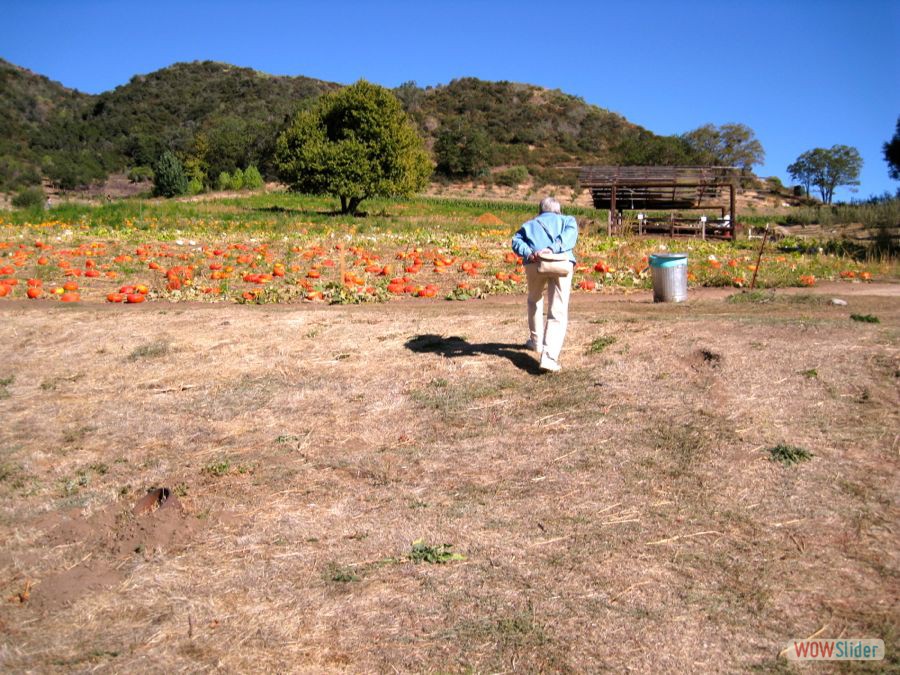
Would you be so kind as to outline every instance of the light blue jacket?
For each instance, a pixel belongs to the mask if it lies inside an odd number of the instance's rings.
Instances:
[[[514,252],[525,260],[534,252],[548,248],[554,253],[567,253],[572,264],[576,262],[573,252],[577,240],[578,232],[577,223],[575,217],[546,212],[535,218],[524,223],[512,239],[512,248]]]

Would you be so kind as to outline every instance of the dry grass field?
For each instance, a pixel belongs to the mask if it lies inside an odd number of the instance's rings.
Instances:
[[[0,306],[0,669],[7,672],[346,672],[792,672],[780,653],[789,639],[811,636],[883,638],[892,668],[898,668],[900,437],[900,286],[824,284],[808,291],[780,290],[751,302],[728,301],[730,290],[700,289],[683,305],[653,305],[649,293],[574,296],[561,374],[541,375],[533,354],[524,350],[524,297],[517,294],[461,303],[401,300],[380,306],[148,304],[125,313],[100,303],[69,306],[11,301]],[[812,458],[789,465],[774,461],[770,450],[780,445],[805,449]],[[171,492],[160,508],[135,514],[133,506],[153,487]],[[879,324],[851,320],[850,314],[876,316]],[[827,303],[836,295],[849,301],[845,308]]]

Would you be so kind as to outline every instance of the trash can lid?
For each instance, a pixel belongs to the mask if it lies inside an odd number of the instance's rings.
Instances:
[[[685,253],[662,253],[658,254],[650,254],[649,259],[650,265],[653,267],[665,267],[678,266],[686,263],[688,255]]]

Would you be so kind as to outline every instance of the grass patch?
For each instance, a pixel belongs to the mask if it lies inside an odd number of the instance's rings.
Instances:
[[[689,422],[681,423],[660,423],[650,430],[652,441],[656,450],[662,453],[666,475],[671,478],[679,478],[690,474],[706,462],[712,447],[713,443],[706,428],[701,423]]]
[[[874,315],[868,314],[864,315],[858,314],[851,314],[850,318],[854,321],[864,323],[869,323],[876,324],[880,323],[880,319]]]
[[[809,460],[813,457],[812,453],[800,447],[783,444],[778,445],[768,449],[772,461],[781,462],[784,466],[788,466],[805,461]]]
[[[466,556],[452,551],[452,544],[442,544],[438,546],[427,545],[422,538],[413,542],[411,548],[410,552],[407,557],[411,562],[416,563],[444,564],[449,562],[465,560]]]
[[[15,380],[15,376],[7,376],[9,377],[0,378],[0,399],[5,399],[10,397],[11,395],[7,388],[9,385],[13,384]]]
[[[216,477],[220,477],[229,473],[231,469],[231,463],[227,460],[219,460],[221,461],[214,462],[207,465],[202,468],[201,473]]]
[[[466,618],[455,624],[446,634],[446,638],[454,642],[459,642],[472,652],[476,651],[476,645],[480,647],[490,644],[490,657],[485,665],[490,666],[487,672],[519,671],[524,672],[568,672],[568,668],[562,668],[555,650],[549,649],[553,643],[543,627],[534,620],[533,612],[529,610],[502,615],[479,618]],[[532,655],[537,661],[534,668],[513,667],[517,662],[515,657],[521,658],[523,653]],[[470,672],[478,672],[474,669]]]
[[[333,562],[328,564],[324,573],[325,580],[337,583],[348,583],[360,581],[360,577],[349,567],[344,567]]]
[[[78,373],[69,377],[56,377],[47,379],[41,382],[40,387],[42,391],[52,391],[56,389],[58,385],[64,382],[69,382],[73,383],[78,381],[84,377],[84,373]]]
[[[128,356],[126,360],[132,362],[145,358],[158,358],[168,354],[170,350],[170,346],[168,342],[163,340],[157,340],[140,346],[134,349]]]
[[[809,305],[824,305],[829,303],[830,299],[824,296],[808,293],[797,293],[799,294],[789,295],[784,297],[785,302],[792,304]]]
[[[800,371],[800,374],[809,379],[815,379],[819,376],[816,368],[812,368],[806,370]]]
[[[28,483],[28,478],[21,465],[4,464],[0,464],[0,484],[4,484],[12,490],[18,490],[24,487]]]
[[[616,342],[616,338],[612,336],[601,336],[593,340],[586,350],[586,354],[598,354]]]
[[[775,293],[770,290],[762,290],[756,289],[754,290],[748,290],[736,293],[731,295],[726,298],[726,302],[733,304],[761,304],[770,303],[775,300]]]
[[[80,443],[90,433],[96,430],[96,427],[90,425],[64,430],[62,439],[64,444],[68,445]]]
[[[475,401],[496,397],[506,390],[514,386],[514,382],[503,379],[456,383],[452,383],[443,378],[433,378],[425,388],[412,391],[410,395],[411,399],[423,407],[446,414],[460,411]]]

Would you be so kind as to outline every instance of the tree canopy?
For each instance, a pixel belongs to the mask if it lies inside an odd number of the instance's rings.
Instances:
[[[708,165],[733,166],[748,170],[764,161],[765,153],[761,143],[756,139],[754,131],[744,124],[730,123],[717,127],[711,124],[704,125],[692,131],[685,133],[682,137],[692,151],[699,156],[701,164]]]
[[[471,125],[464,118],[460,117],[449,122],[438,134],[434,146],[434,151],[437,171],[449,177],[475,177],[490,164],[490,140],[482,129]]]
[[[361,80],[355,84],[320,98],[311,110],[299,112],[277,139],[275,161],[280,177],[293,190],[317,194],[330,194],[340,198],[342,213],[355,214],[360,203],[366,198],[378,196],[407,196],[423,188],[427,183],[432,167],[422,140],[396,97],[386,88]]]
[[[835,188],[843,185],[850,186],[859,184],[859,175],[863,161],[856,148],[844,145],[834,145],[830,149],[818,148],[802,153],[787,169],[792,178],[805,186],[808,195],[811,184],[819,189],[822,201],[828,204],[832,203]]]
[[[885,160],[888,164],[889,174],[892,179],[896,180],[900,180],[900,117],[898,117],[895,132],[890,141],[886,142],[883,146],[883,151]]]

